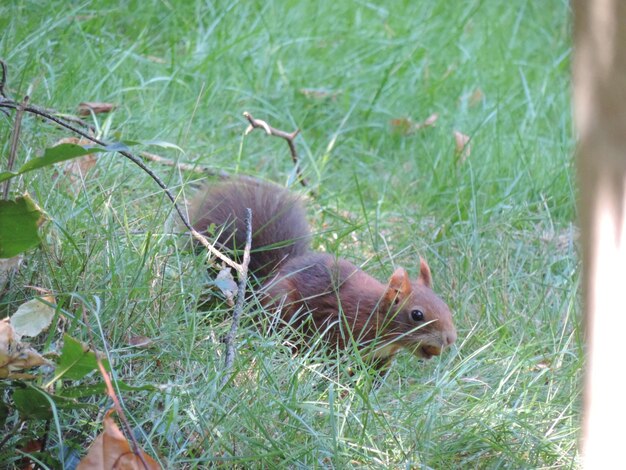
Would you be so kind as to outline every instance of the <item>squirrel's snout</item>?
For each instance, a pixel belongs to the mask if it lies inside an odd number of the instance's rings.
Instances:
[[[452,331],[444,332],[443,336],[444,346],[449,346],[453,344],[456,340],[457,338],[457,334],[455,330],[450,330]]]

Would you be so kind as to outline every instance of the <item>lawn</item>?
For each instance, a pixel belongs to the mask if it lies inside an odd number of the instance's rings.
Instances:
[[[85,117],[106,141],[158,142],[134,146],[178,162],[273,180],[307,197],[315,248],[345,257],[383,281],[401,264],[416,276],[421,255],[431,265],[435,289],[451,306],[458,331],[457,343],[440,357],[424,362],[404,353],[399,355],[384,381],[376,386],[367,370],[348,378],[344,368],[360,360],[353,351],[336,363],[313,352],[294,355],[280,335],[262,336],[249,319],[263,314],[251,295],[238,332],[234,377],[223,387],[225,337],[233,308],[211,296],[205,258],[186,249],[170,203],[152,179],[121,155],[105,154],[82,181],[58,168],[36,171],[12,182],[13,196],[27,190],[48,215],[42,248],[28,252],[23,266],[0,297],[0,316],[6,316],[37,293],[31,286],[49,290],[57,297],[64,320],[33,342],[43,351],[58,351],[63,331],[88,343],[87,326],[75,319],[85,307],[98,348],[109,355],[115,379],[134,386],[155,385],[154,390],[118,391],[141,447],[168,468],[236,467],[241,468],[577,468],[583,355],[573,160],[574,141],[570,105],[571,20],[568,1],[414,1],[220,2],[179,0],[44,2],[13,0],[0,5],[0,56],[9,66],[7,93],[21,100],[28,92],[32,103],[72,115],[82,101],[115,103],[114,112]],[[14,465],[29,440],[46,436],[46,453],[72,467],[101,430],[102,413],[111,404],[104,393],[85,400],[97,407],[81,410],[58,410],[57,421],[20,420],[5,392],[8,409],[0,460]],[[17,156],[21,164],[72,133],[26,115]],[[309,188],[299,186],[286,143],[257,131],[245,136],[245,110],[283,130],[302,129],[295,141]],[[207,177],[186,168],[148,163],[182,202]],[[6,162],[14,114],[0,116],[1,171]],[[470,136],[469,149],[458,152],[453,132]],[[151,347],[134,348],[132,339],[146,336]],[[86,386],[101,380],[96,372],[77,384]],[[42,371],[34,382],[45,384],[51,372]]]

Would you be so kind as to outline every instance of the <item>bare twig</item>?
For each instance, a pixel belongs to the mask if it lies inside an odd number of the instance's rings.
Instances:
[[[224,386],[229,380],[231,375],[230,371],[234,362],[235,354],[235,339],[239,322],[243,309],[244,300],[247,281],[247,275],[250,258],[250,254],[252,238],[252,211],[248,207],[246,218],[246,241],[243,258],[241,265],[241,270],[238,274],[238,288],[236,304],[235,305],[231,327],[224,341],[226,350],[224,374],[221,385]]]
[[[99,370],[104,380],[106,387],[108,396],[111,398],[116,412],[130,440],[134,454],[140,459],[143,465],[146,470],[150,468],[144,458],[140,447],[135,437],[131,427],[113,387],[109,374],[106,370],[97,352],[93,335],[84,304],[82,306],[82,313],[83,321],[87,329],[90,342],[90,346],[95,355]]]
[[[13,128],[11,136],[10,149],[7,166],[7,171],[11,171],[13,167],[19,143],[19,137],[21,129],[21,125],[24,112],[29,100],[29,96],[27,94],[16,109],[16,114]],[[11,179],[9,179],[4,183],[3,198],[4,200],[8,200]],[[6,67],[3,62],[3,82],[4,80],[6,71],[5,71],[4,67]],[[2,83],[2,87],[4,87],[4,83]]]
[[[59,113],[52,109],[41,108],[48,112],[49,114],[54,115],[63,119],[68,122],[72,122],[78,124],[83,127],[89,129],[92,133],[96,133],[96,127],[93,125],[88,123],[82,119],[76,116],[69,114],[65,114]]]
[[[255,129],[258,128],[265,130],[266,134],[278,137],[283,139],[287,142],[296,171],[298,179],[303,187],[308,187],[308,184],[302,173],[300,166],[297,152],[294,141],[295,137],[299,134],[300,129],[297,129],[291,133],[276,129],[271,126],[265,121],[256,119],[248,112],[244,112],[243,114],[250,124],[244,133],[247,135]]]
[[[173,160],[151,153],[144,151],[139,152],[139,154],[144,159],[158,163],[162,165],[174,167],[184,171],[193,172],[207,175],[216,176],[222,179],[226,179],[231,177],[230,174],[222,170],[217,171],[202,165],[190,164],[177,162]]]
[[[0,61],[1,74],[0,81],[0,95],[4,98],[6,98],[6,96],[4,88],[6,84],[7,72],[7,67],[5,62],[1,60]]]
[[[138,166],[152,178],[164,192],[173,205],[180,218],[195,239],[199,241],[211,254],[222,261],[227,265],[239,272],[241,271],[241,266],[230,259],[219,251],[201,234],[195,230],[178,204],[175,197],[164,182],[148,167],[146,166],[140,158],[127,151],[118,150],[116,151]],[[61,126],[105,148],[108,144],[71,125],[59,118],[52,115],[45,110],[37,106],[30,105],[24,107],[24,111],[40,116]],[[19,109],[19,104],[13,100],[8,99],[0,101],[0,108]]]

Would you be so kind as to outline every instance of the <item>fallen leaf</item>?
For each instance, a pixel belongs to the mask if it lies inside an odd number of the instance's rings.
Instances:
[[[530,367],[530,370],[535,371],[539,371],[547,369],[551,369],[552,364],[550,360],[549,359],[545,359],[543,360],[542,360]]]
[[[545,243],[552,244],[557,251],[561,252],[573,249],[572,248],[579,238],[579,232],[578,228],[571,226],[556,230],[553,228],[549,230],[544,230],[540,232],[539,237],[540,240]]]
[[[469,107],[472,107],[480,103],[484,98],[484,94],[480,88],[476,88],[469,97],[468,102]]]
[[[391,125],[394,130],[398,133],[405,135],[409,135],[414,133],[419,130],[430,127],[434,126],[439,117],[438,113],[433,113],[424,120],[420,122],[415,122],[409,118],[400,118],[391,120]]]
[[[411,119],[407,117],[392,119],[390,123],[393,131],[398,134],[407,135],[413,132],[415,124]]]
[[[147,55],[146,58],[151,61],[155,63],[162,64],[166,64],[167,62],[166,60],[160,57],[151,55]]]
[[[82,187],[81,181],[85,178],[86,174],[97,164],[97,156],[94,152],[86,155],[67,161],[63,168],[63,172],[68,178],[70,182],[70,186],[78,193]],[[84,146],[93,144],[94,143],[84,138],[69,137],[61,139],[53,145],[55,146],[69,143]]]
[[[42,451],[43,445],[42,440],[31,440],[20,446],[23,454],[28,454]],[[24,455],[18,462],[18,468],[24,470],[28,470],[38,468],[28,455]]]
[[[470,137],[458,131],[454,131],[454,135],[456,148],[456,152],[458,157],[458,163],[463,164],[469,156],[471,151],[470,144]]]
[[[50,363],[28,345],[20,342],[16,337],[14,330],[9,321],[9,318],[0,320],[0,378],[20,378],[24,376],[19,371],[42,365]]]
[[[77,470],[82,470],[123,469],[128,470],[161,469],[160,465],[140,448],[139,451],[141,456],[134,454],[128,441],[120,430],[111,416],[113,409],[106,414],[103,421],[104,427],[103,432],[97,437],[91,446],[87,454],[78,464]]]
[[[81,102],[78,106],[77,111],[80,116],[88,116],[93,112],[94,114],[107,113],[111,111],[116,108],[116,105],[111,103],[95,102]]]
[[[431,127],[434,126],[439,117],[438,113],[433,113],[420,124],[418,124],[419,128]]]
[[[234,279],[231,273],[231,268],[223,268],[218,274],[215,279],[214,283],[220,290],[225,297],[226,301],[229,306],[234,306],[234,298],[236,295],[238,288],[237,284]]]
[[[66,137],[60,139],[51,146],[55,147],[62,144],[72,144],[84,146],[89,145],[94,145],[94,143],[87,139],[83,137],[77,138],[79,137]]]
[[[317,99],[319,100],[329,98],[334,100],[342,93],[339,91],[335,91],[322,88],[302,88],[298,91],[302,94],[307,98],[312,99]]]
[[[133,336],[129,338],[128,343],[131,346],[139,348],[148,348],[152,345],[153,341],[149,338],[145,336]]]
[[[84,156],[73,160],[68,161],[64,169],[64,173],[69,176],[72,182],[73,183],[79,179],[80,177],[84,178],[88,171],[96,165],[97,161],[97,156],[94,154],[88,154]]]
[[[35,337],[48,328],[55,314],[55,309],[47,304],[55,304],[55,298],[51,296],[47,296],[40,299],[36,298],[28,301],[19,306],[17,310],[10,318],[10,323],[18,340],[23,336]]]

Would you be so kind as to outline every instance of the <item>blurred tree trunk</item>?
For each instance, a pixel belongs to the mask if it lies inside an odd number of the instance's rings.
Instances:
[[[574,104],[576,125],[579,139],[578,158],[578,170],[580,186],[579,204],[583,250],[583,285],[587,355],[585,378],[582,448],[584,466],[591,469],[623,465],[626,388],[622,384],[626,377],[626,225],[626,0],[573,0],[572,5],[574,16]]]

